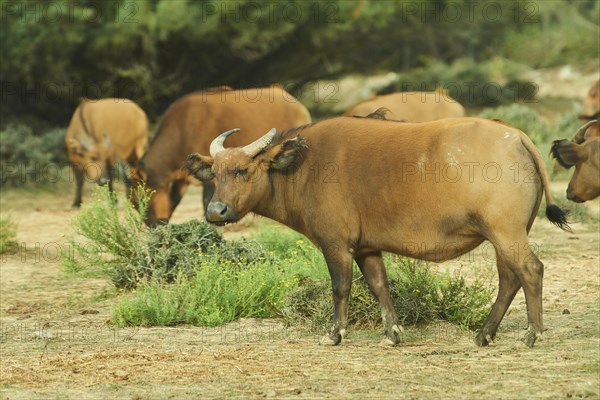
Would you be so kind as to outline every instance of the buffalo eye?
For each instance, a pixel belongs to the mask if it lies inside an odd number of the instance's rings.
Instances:
[[[241,178],[246,179],[248,176],[248,168],[237,168],[234,170],[234,174],[235,178]]]

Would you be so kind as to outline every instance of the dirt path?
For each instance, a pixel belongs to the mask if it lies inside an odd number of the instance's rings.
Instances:
[[[117,296],[105,280],[67,277],[61,272],[56,252],[69,250],[63,234],[70,235],[69,219],[77,213],[69,208],[70,195],[45,193],[33,195],[15,191],[2,193],[2,213],[10,209],[14,220],[18,222],[18,238],[23,247],[18,254],[2,257],[0,271],[0,399],[195,398],[509,398],[600,397],[600,268],[598,224],[574,224],[574,234],[562,232],[543,218],[537,219],[530,236],[538,254],[545,264],[544,299],[546,332],[543,340],[533,349],[525,348],[519,340],[526,322],[524,295],[519,293],[501,326],[497,341],[489,348],[477,348],[472,341],[472,334],[443,323],[405,330],[403,345],[393,348],[379,346],[380,331],[351,332],[348,341],[336,348],[318,346],[315,335],[285,327],[279,321],[245,320],[219,328],[178,327],[174,328],[118,329],[106,323]],[[438,268],[458,268],[468,276],[494,276],[495,266],[480,249],[474,255],[442,264]],[[173,221],[179,222],[201,214],[199,189],[194,188],[177,211]],[[600,202],[590,204],[597,218]],[[238,236],[240,232],[225,232],[229,236]]]

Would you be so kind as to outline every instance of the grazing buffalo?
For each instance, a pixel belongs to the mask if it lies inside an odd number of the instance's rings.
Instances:
[[[587,137],[586,131],[590,131],[599,121],[593,120],[581,127],[572,141],[566,139],[554,141],[551,149],[551,153],[560,165],[568,169],[575,166],[575,171],[568,185],[567,192],[567,198],[572,201],[577,202],[583,202],[595,199],[596,197],[600,196],[600,137]]]
[[[221,132],[236,127],[242,127],[246,134],[231,138],[231,145],[238,146],[250,143],[269,128],[285,129],[305,124],[311,121],[309,112],[300,102],[278,85],[268,87],[237,90],[224,86],[186,95],[171,105],[162,117],[158,131],[148,150],[138,164],[131,177],[134,182],[144,181],[147,188],[153,191],[145,221],[150,226],[168,221],[189,186],[188,172],[182,168],[187,156],[193,152],[208,153],[210,144]],[[205,207],[212,196],[214,188],[213,182],[204,182]]]
[[[584,100],[581,113],[579,117],[584,124],[592,120],[596,120],[596,123],[591,125],[585,134],[584,139],[591,137],[600,137],[600,79],[593,84]]]
[[[101,185],[108,183],[112,192],[112,169],[117,161],[126,163],[131,167],[141,158],[147,146],[148,128],[148,122],[146,113],[130,99],[107,98],[99,100],[83,99],[75,111],[68,126],[65,139],[69,157],[76,180],[76,194],[73,206],[79,207],[82,200],[82,191],[84,176]]]
[[[548,219],[567,230],[565,213],[553,203],[544,162],[531,140],[520,130],[489,120],[470,118],[445,119],[428,123],[401,123],[382,119],[338,117],[277,134],[273,130],[245,147],[224,148],[223,141],[238,129],[223,133],[210,145],[210,156],[193,154],[188,157],[187,169],[199,179],[216,182],[216,190],[206,212],[207,221],[216,224],[234,222],[251,212],[276,220],[305,235],[323,252],[331,276],[334,301],[333,329],[323,341],[339,345],[346,331],[349,294],[352,282],[352,265],[355,260],[382,309],[386,340],[396,345],[400,340],[398,319],[393,306],[382,255],[382,250],[424,260],[440,262],[463,255],[488,240],[495,249],[500,283],[498,296],[491,312],[476,338],[477,345],[487,345],[495,336],[499,325],[517,291],[523,286],[526,298],[529,328],[524,341],[531,347],[542,332],[542,287],[543,265],[531,250],[527,237],[545,193]]]
[[[351,107],[344,115],[349,116],[366,116],[373,113],[378,109],[383,108],[389,110],[388,115],[391,119],[410,122],[427,122],[445,118],[464,117],[465,111],[462,105],[450,97],[446,91],[440,89],[433,92],[402,92],[372,97]]]

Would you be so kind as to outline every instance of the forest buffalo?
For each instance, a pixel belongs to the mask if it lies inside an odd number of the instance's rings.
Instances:
[[[338,345],[346,332],[349,294],[352,282],[352,265],[355,260],[382,310],[386,340],[393,344],[399,343],[401,329],[393,306],[382,255],[386,251],[423,260],[439,262],[463,255],[488,240],[495,250],[499,281],[499,291],[491,312],[476,337],[476,344],[484,346],[494,339],[499,325],[518,290],[523,287],[526,299],[529,327],[523,341],[531,347],[543,331],[542,312],[542,287],[543,265],[530,248],[527,235],[535,219],[543,196],[547,202],[546,214],[550,221],[567,231],[566,213],[553,203],[544,161],[530,139],[520,130],[489,120],[474,118],[454,118],[425,123],[403,123],[381,119],[338,117],[277,134],[274,129],[247,146],[224,148],[223,141],[238,129],[225,132],[214,140],[210,147],[210,155],[190,154],[186,165],[191,174],[202,180],[215,182],[217,188],[207,208],[206,221],[216,224],[233,223],[251,212],[276,220],[305,235],[323,252],[331,276],[334,302],[333,326],[323,343]]]
[[[82,191],[84,176],[88,179],[102,185],[107,183],[112,192],[113,166],[118,162],[125,162],[131,167],[141,158],[146,148],[148,139],[148,121],[145,112],[136,104],[131,99],[107,98],[99,100],[83,99],[73,114],[66,132],[65,140],[69,159],[73,169],[76,181],[76,195],[72,206],[79,207],[82,200]]]
[[[188,172],[182,168],[187,156],[194,152],[208,153],[211,142],[223,131],[237,127],[243,128],[245,133],[231,138],[231,146],[240,146],[250,143],[271,127],[285,129],[305,124],[311,121],[309,112],[300,102],[278,85],[268,87],[234,90],[226,86],[206,90],[186,95],[171,105],[162,117],[158,131],[149,148],[133,172],[132,179],[135,183],[145,182],[147,189],[154,191],[151,197],[145,221],[149,226],[168,222],[173,212],[181,200],[189,185]],[[212,196],[214,184],[209,181],[203,184],[204,201],[205,207]]]
[[[389,111],[388,114],[389,119],[410,122],[427,122],[445,118],[462,117],[466,114],[462,105],[450,97],[446,90],[440,89],[433,92],[402,92],[376,96],[359,103],[350,108],[344,115],[349,116],[366,116],[373,113],[378,109],[385,108]]]

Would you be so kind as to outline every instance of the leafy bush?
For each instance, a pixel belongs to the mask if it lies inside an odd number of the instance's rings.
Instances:
[[[65,131],[61,129],[55,129],[37,137],[27,125],[10,125],[0,132],[0,167],[1,171],[0,178],[0,186],[17,186],[47,184],[47,175],[51,174],[45,169],[53,164],[59,168],[65,167],[67,162],[66,149],[64,142]]]
[[[388,262],[388,273],[394,305],[401,324],[408,325],[438,320],[447,320],[469,329],[475,329],[483,323],[490,309],[492,289],[478,281],[469,286],[462,276],[442,276],[434,275],[427,266],[409,259],[393,256],[392,263]],[[327,280],[304,279],[299,281],[299,285],[288,295],[283,314],[288,323],[305,325],[315,330],[321,330],[330,323],[333,306],[331,300],[331,283]],[[372,328],[381,325],[381,316],[378,305],[364,280],[360,278],[353,283],[351,293],[348,320],[349,324],[355,327]]]
[[[266,255],[260,246],[250,241],[226,242],[213,226],[195,219],[181,224],[169,224],[149,230],[147,242],[144,244],[142,256],[130,259],[120,270],[123,274],[112,278],[117,287],[126,288],[134,287],[141,279],[155,278],[160,281],[167,282],[172,282],[181,274],[192,276],[197,274],[198,270],[209,264],[229,263],[231,268],[240,268],[259,258],[266,260]]]
[[[150,229],[145,228],[143,220],[149,201],[149,193],[143,188],[137,188],[142,192],[137,196],[140,200],[138,213],[129,201],[125,200],[122,213],[120,213],[115,194],[109,192],[107,187],[96,187],[91,201],[83,203],[81,211],[72,223],[76,233],[86,238],[88,242],[80,244],[71,238],[71,245],[75,252],[62,261],[68,271],[77,272],[106,274],[110,276],[114,285],[120,289],[133,289],[141,282],[152,278],[165,283],[173,282],[180,274],[193,275],[206,263],[219,263],[230,262],[233,266],[240,268],[259,258],[267,261],[267,256],[261,246],[251,241],[225,242],[215,228],[204,222],[193,220],[180,224],[170,224]]]
[[[16,228],[14,223],[9,216],[5,217],[0,217],[0,254],[8,253],[13,251],[17,246],[18,244],[16,240]]]

